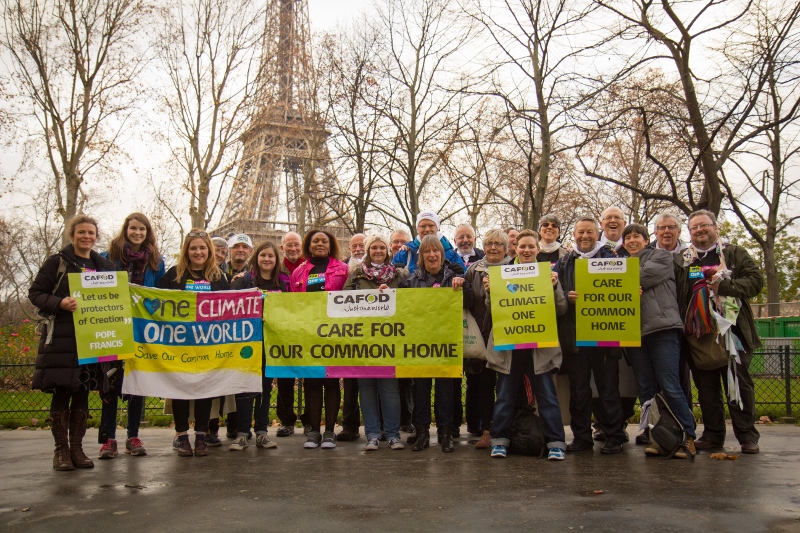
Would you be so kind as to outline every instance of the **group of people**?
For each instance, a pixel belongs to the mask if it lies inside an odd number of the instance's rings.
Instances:
[[[543,215],[537,229],[488,229],[482,233],[483,250],[476,247],[476,230],[468,224],[457,225],[453,242],[441,233],[438,213],[427,211],[417,215],[415,237],[400,229],[387,237],[379,233],[353,235],[349,243],[349,257],[343,259],[336,237],[324,229],[312,229],[304,235],[286,232],[279,246],[268,241],[254,247],[249,236],[213,237],[203,229],[191,229],[184,239],[176,264],[167,271],[148,218],[139,212],[128,216],[106,252],[96,253],[97,221],[83,214],[68,222],[71,243],[44,263],[30,289],[29,298],[40,311],[44,323],[32,387],[52,393],[51,415],[55,449],[53,465],[57,471],[94,466],[81,447],[88,416],[88,392],[98,389],[103,400],[100,459],[117,456],[116,419],[123,374],[120,362],[79,365],[72,316],[78,304],[70,295],[65,273],[126,270],[131,283],[169,289],[203,291],[258,288],[263,291],[304,292],[370,289],[443,288],[462,292],[463,306],[479,326],[485,343],[491,347],[492,325],[489,267],[514,263],[549,262],[561,347],[497,351],[490,359],[465,359],[466,395],[462,406],[462,378],[355,378],[303,379],[305,448],[336,448],[337,441],[358,440],[362,417],[368,451],[378,450],[383,439],[392,450],[425,450],[432,445],[431,422],[437,426],[436,442],[444,452],[452,452],[464,421],[477,449],[489,449],[491,457],[506,458],[522,387],[534,394],[550,461],[565,460],[565,454],[593,449],[594,440],[604,441],[600,453],[618,454],[629,439],[625,422],[634,414],[636,397],[620,395],[620,365],[632,366],[641,405],[646,405],[660,391],[689,438],[677,458],[722,446],[726,437],[723,392],[729,395],[727,367],[705,370],[694,365],[691,327],[684,322],[696,313],[696,290],[701,286],[717,298],[735,299],[738,306],[732,329],[739,355],[735,367],[739,391],[728,405],[736,437],[744,453],[758,453],[753,384],[747,369],[753,352],[760,344],[748,300],[760,292],[763,282],[757,265],[745,249],[720,239],[715,215],[703,209],[688,216],[689,243],[680,239],[682,223],[678,215],[664,212],[655,219],[655,239],[642,224],[627,224],[620,208],[608,207],[599,218],[581,217],[574,223],[572,249],[561,244],[561,223],[556,215]],[[575,328],[575,262],[579,258],[639,257],[641,289],[641,348],[578,347]],[[232,451],[247,449],[254,431],[256,447],[276,448],[268,433],[272,382],[277,381],[277,438],[293,435],[298,417],[294,409],[295,379],[262,378],[262,390],[235,395],[235,409],[227,413],[227,433]],[[218,435],[226,398],[190,400],[171,399],[176,435],[174,446],[180,456],[205,456],[209,447],[222,445]],[[143,411],[143,397],[127,396],[128,425],[124,451],[135,456],[147,454],[138,433]],[[555,378],[568,377],[571,442],[567,445]],[[695,380],[705,433],[696,440],[690,377]],[[635,437],[649,456],[660,452],[645,432]],[[189,442],[190,417],[194,417],[194,443]],[[342,431],[333,432],[342,407]],[[404,444],[400,431],[409,433]]]

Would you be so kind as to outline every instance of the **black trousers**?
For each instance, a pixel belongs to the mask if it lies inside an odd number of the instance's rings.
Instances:
[[[208,432],[213,398],[199,399],[194,401],[195,431],[203,433]],[[176,432],[185,432],[189,430],[190,400],[176,399],[172,400],[174,422]]]
[[[88,390],[81,390],[69,393],[69,389],[63,388],[56,388],[52,394],[50,410],[51,414],[72,409],[73,410],[88,410]]]
[[[290,426],[294,426],[298,417],[294,410],[295,396],[295,378],[277,378],[277,415],[282,425]]]
[[[496,372],[484,366],[479,373],[466,373],[466,418],[468,431],[487,431],[491,430],[491,424],[495,402],[495,392],[497,377]]]
[[[608,348],[579,347],[577,353],[564,354],[564,361],[570,381],[570,402],[571,428],[575,438],[589,443],[593,442],[591,425],[592,401],[591,379],[593,375],[599,396],[600,406],[600,418],[597,422],[606,435],[607,440],[620,444],[625,442],[624,421],[619,391],[619,358]]]
[[[704,427],[703,438],[721,444],[725,441],[726,430],[724,409],[727,398],[728,387],[727,378],[727,367],[711,370],[700,370],[690,361],[691,370],[698,393],[698,400],[700,405]],[[728,408],[734,433],[739,443],[750,441],[758,443],[760,435],[755,426],[755,405],[754,384],[749,372],[749,358],[745,364],[736,364],[736,372],[738,376],[741,401],[739,406],[728,404]],[[723,399],[723,389],[725,394]]]
[[[305,378],[304,383],[305,411],[312,431],[319,432],[321,427],[323,403],[324,396],[326,431],[334,431],[341,401],[341,392],[338,378]]]
[[[400,422],[401,426],[407,426],[412,424],[413,420],[413,408],[414,404],[413,397],[413,380],[410,378],[400,378],[398,381],[400,396]]]
[[[343,416],[342,426],[344,430],[354,433],[358,433],[361,424],[360,420],[358,379],[356,378],[343,378],[344,385],[343,386],[344,394],[342,410],[342,418]]]

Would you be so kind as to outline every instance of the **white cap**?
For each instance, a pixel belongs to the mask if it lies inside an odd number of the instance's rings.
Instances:
[[[247,245],[248,247],[253,248],[253,244],[251,238],[246,234],[236,234],[231,237],[228,241],[228,247],[233,248],[236,244],[243,243]]]
[[[438,231],[440,227],[440,221],[439,217],[437,213],[432,211],[423,211],[417,214],[416,223],[417,227],[422,220],[429,220],[433,222],[436,226]]]

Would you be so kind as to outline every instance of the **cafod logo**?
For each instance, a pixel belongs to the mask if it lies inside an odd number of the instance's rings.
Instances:
[[[538,263],[531,263],[527,264],[520,264],[504,265],[500,266],[502,279],[515,279],[535,277],[539,276],[540,271]],[[514,291],[509,288],[510,292],[516,292]]]
[[[328,292],[328,298],[327,313],[330,318],[338,318],[376,316],[394,316],[396,308],[396,292],[393,288],[382,291],[376,290],[342,291]]]
[[[81,285],[83,289],[117,287],[117,277],[116,273],[110,272],[94,272],[90,273],[81,273]]]
[[[627,269],[627,262],[625,258],[604,258],[600,259],[589,259],[588,271],[590,274],[611,273],[618,274],[625,273]]]

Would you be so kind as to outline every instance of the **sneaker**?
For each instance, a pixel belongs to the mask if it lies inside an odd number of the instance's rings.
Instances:
[[[249,446],[248,440],[246,435],[239,435],[229,447],[229,451],[239,451],[243,450]]]
[[[105,444],[103,444],[99,452],[99,459],[112,459],[118,455],[118,450],[117,443],[115,439],[108,439]]]
[[[125,445],[125,453],[135,456],[141,456],[146,455],[146,451],[141,440],[137,437],[127,438]]]
[[[619,453],[623,451],[623,445],[612,440],[607,439],[604,444],[600,451],[601,454],[615,454]]]
[[[401,441],[399,438],[393,438],[389,440],[389,448],[393,450],[402,450],[406,447],[405,446]]]
[[[269,449],[273,448],[277,448],[277,444],[269,438],[265,432],[264,434],[256,434],[256,446],[259,447]]]
[[[378,438],[370,438],[372,439],[368,439],[368,441],[364,448],[365,451],[374,451],[379,449],[380,443]],[[324,442],[323,445],[324,447]]]
[[[649,445],[644,449],[645,456],[654,457],[659,456],[661,455],[659,450],[657,446],[651,443],[651,445]]]
[[[326,449],[332,449],[336,447],[337,438],[333,431],[326,431],[324,434],[321,445],[321,448]]]
[[[207,435],[206,433],[206,442],[207,446],[212,447],[217,447],[221,446],[221,441],[218,436],[217,434],[208,433]]]
[[[507,451],[506,446],[500,445],[492,446],[491,453],[491,457],[498,458],[507,458]]]
[[[561,461],[565,460],[565,450],[558,448],[550,448],[549,450],[547,459],[550,461]]]
[[[276,432],[276,437],[284,437],[288,436],[293,435],[295,431],[295,427],[292,425],[280,425]]]
[[[304,444],[304,448],[309,449],[314,449],[319,447],[321,440],[321,436],[319,432],[313,431],[309,431],[307,435],[307,439]]]
[[[312,426],[309,424],[305,424],[304,427],[304,435],[307,436],[312,432]]]

